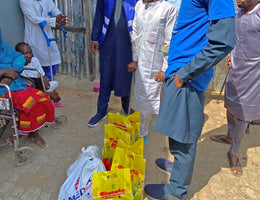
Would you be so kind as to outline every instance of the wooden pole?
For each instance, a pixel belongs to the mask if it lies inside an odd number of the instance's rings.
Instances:
[[[85,58],[88,58],[88,64],[89,74],[89,78],[92,82],[94,79],[94,75],[93,54],[92,54],[90,46],[91,42],[91,38],[92,22],[90,6],[90,4],[89,0],[82,0],[83,14],[84,12],[85,26],[86,30],[85,35]]]

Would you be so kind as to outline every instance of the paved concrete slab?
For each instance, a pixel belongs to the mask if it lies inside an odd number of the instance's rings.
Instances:
[[[63,75],[58,74],[56,78],[60,83],[58,91],[63,100],[61,101],[67,105],[61,108],[56,108],[56,115],[66,115],[68,119],[68,124],[57,129],[51,126],[42,128],[39,133],[47,143],[47,147],[43,149],[28,141],[27,138],[21,138],[20,142],[20,146],[28,146],[32,148],[36,158],[30,163],[20,167],[13,167],[11,160],[13,149],[11,145],[0,149],[0,200],[57,200],[59,190],[66,178],[66,170],[75,160],[79,154],[82,147],[86,147],[90,145],[97,145],[101,150],[104,137],[104,129],[103,125],[107,123],[107,119],[102,121],[96,128],[88,128],[87,123],[90,118],[96,113],[96,104],[98,93],[93,92],[93,86],[95,82],[91,82]],[[227,129],[225,111],[222,99],[218,104],[216,103],[217,95],[207,94],[205,106],[205,112],[206,120],[201,137],[198,143],[198,147],[192,183],[189,190],[188,199],[197,200],[255,200],[260,199],[260,125],[251,125],[250,135],[246,133],[239,152],[239,157],[245,173],[240,177],[236,177],[231,174],[226,154],[230,145],[216,143],[212,142],[208,137],[213,134],[225,134]],[[167,182],[170,176],[164,174],[155,167],[154,160],[158,157],[173,159],[167,148],[167,138],[159,133],[153,130],[155,119],[155,115],[150,126],[150,132],[149,137],[144,149],[144,156],[147,161],[146,165],[145,184]],[[120,98],[111,96],[109,107],[109,112],[119,112],[121,109],[121,103]],[[8,137],[12,132],[10,125],[1,139]]]

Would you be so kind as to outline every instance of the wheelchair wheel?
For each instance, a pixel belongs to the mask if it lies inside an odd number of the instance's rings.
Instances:
[[[55,116],[55,119],[53,124],[52,125],[53,128],[57,128],[57,129],[61,127],[66,125],[68,120],[66,116],[64,115],[57,115],[59,116]]]
[[[0,119],[1,123],[0,121],[0,137],[2,136],[6,129],[9,123],[9,120],[4,119]],[[5,139],[0,138],[0,148],[5,146],[10,143]]]
[[[9,120],[2,118],[0,118],[0,138],[2,136],[7,127],[9,123]]]
[[[5,140],[0,139],[0,148],[5,146],[9,143]]]
[[[21,166],[26,164],[30,162],[34,159],[34,155],[32,149],[29,147],[22,147],[20,148],[14,152],[14,153],[12,157],[13,164],[16,166]]]

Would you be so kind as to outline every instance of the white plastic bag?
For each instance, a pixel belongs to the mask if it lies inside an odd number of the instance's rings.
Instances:
[[[86,158],[93,157],[98,158],[102,160],[102,157],[101,152],[97,146],[98,145],[90,145],[92,146],[88,146],[86,150],[85,147],[82,147],[81,149],[81,153],[76,160],[68,169],[66,173],[67,173],[67,177],[69,177],[69,176],[74,169],[83,161],[81,160],[85,160]]]
[[[103,163],[100,158],[101,156],[101,152],[99,156],[99,153],[98,148],[95,146],[89,146],[87,149],[83,148],[81,150],[82,152],[77,159],[69,168],[67,171],[67,178],[60,190],[58,200],[68,200],[72,199],[83,200],[92,200],[92,173],[95,172],[100,172],[105,171],[105,168]]]

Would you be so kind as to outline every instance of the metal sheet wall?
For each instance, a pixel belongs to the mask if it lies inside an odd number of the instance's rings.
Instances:
[[[67,32],[67,36],[65,39],[63,32],[59,30],[56,30],[56,35],[60,38],[57,42],[60,49],[62,59],[62,63],[58,70],[58,72],[81,78],[88,78],[93,80],[99,77],[98,68],[99,65],[98,60],[98,55],[93,55],[90,51],[90,35],[85,34],[91,32],[91,26],[87,26],[85,18],[89,19],[90,24],[92,24],[92,19],[94,15],[95,8],[95,4],[96,0],[66,0],[68,1],[60,0],[55,0],[56,4],[63,14],[68,16],[69,20],[68,27],[76,27],[84,29],[75,30]],[[85,13],[88,8],[91,12]],[[67,27],[64,28],[67,29]]]
[[[68,31],[66,39],[62,32],[57,29],[55,30],[56,34],[59,38],[58,43],[60,50],[62,59],[62,63],[57,72],[81,78],[87,78],[92,80],[99,78],[99,63],[98,59],[99,55],[93,55],[90,50],[90,35],[92,27],[92,20],[94,15],[96,4],[96,0],[54,0],[54,1],[62,12],[69,17],[69,27],[65,26]],[[23,34],[24,28],[23,15],[19,6],[19,0],[0,0],[1,7],[0,8],[0,27],[2,31],[3,40],[14,47],[16,43],[23,41]],[[225,65],[225,59],[213,68],[215,68],[214,76],[208,88],[209,91],[219,91],[225,78],[227,72],[227,68]]]
[[[15,47],[15,45],[19,42],[23,41],[24,37],[24,24],[23,15],[20,9],[19,2],[19,0],[0,0],[0,27],[2,31],[2,37],[3,41],[7,42],[10,46]]]

